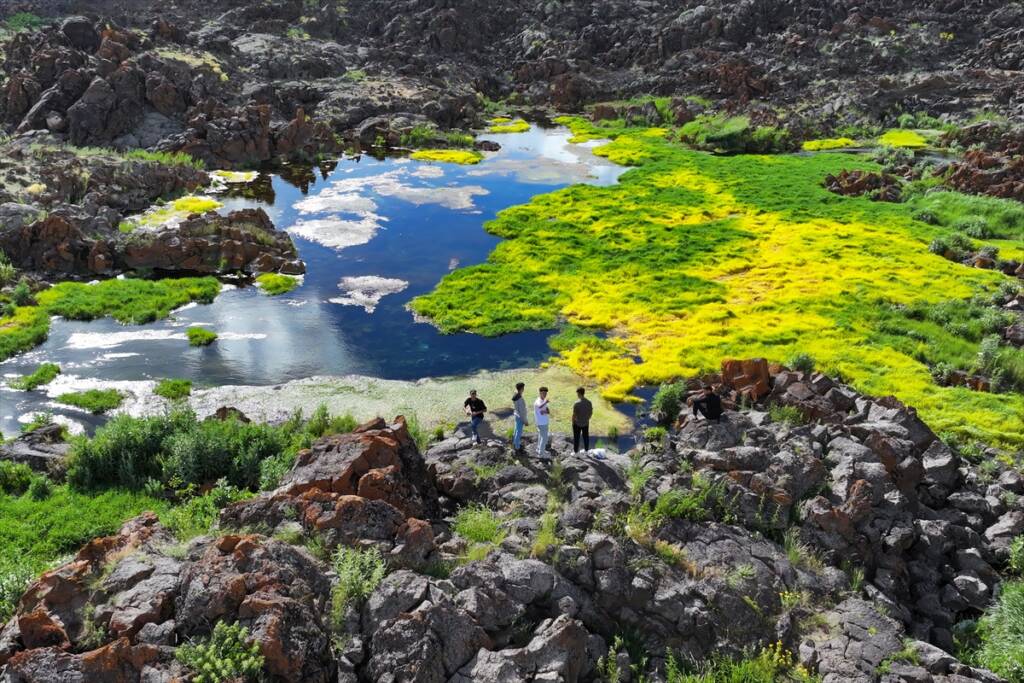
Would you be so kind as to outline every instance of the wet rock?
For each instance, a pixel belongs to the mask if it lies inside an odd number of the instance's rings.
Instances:
[[[62,479],[65,467],[65,459],[71,447],[64,437],[64,429],[61,425],[50,423],[0,445],[0,459],[29,465],[34,471],[46,473],[57,479]]]

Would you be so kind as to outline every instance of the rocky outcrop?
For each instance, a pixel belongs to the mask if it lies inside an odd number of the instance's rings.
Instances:
[[[115,536],[93,540],[68,562],[31,583],[0,635],[0,667],[5,680],[172,680],[190,674],[175,657],[175,646],[208,635],[217,622],[240,623],[260,652],[268,679],[284,681],[597,681],[601,659],[658,677],[668,652],[683,662],[747,652],[779,641],[824,681],[927,680],[943,683],[999,680],[952,657],[950,625],[979,614],[999,587],[998,567],[1024,526],[1021,477],[1010,470],[988,479],[941,443],[912,410],[893,400],[864,397],[826,377],[748,361],[726,365],[726,377],[709,377],[731,403],[766,369],[769,393],[749,411],[727,411],[721,423],[687,418],[665,444],[645,446],[628,454],[573,454],[565,436],[554,438],[555,463],[515,456],[497,439],[480,445],[460,432],[420,454],[403,419],[372,421],[350,434],[324,437],[299,454],[278,488],[225,507],[214,532],[180,545],[152,514],[131,521]],[[365,600],[336,603],[331,594],[341,580],[321,559],[340,547],[375,548],[388,564],[388,574]],[[485,540],[453,522],[453,512],[473,503],[491,509],[501,532]],[[767,404],[790,406],[804,417],[801,423],[772,421]],[[617,646],[623,633],[630,634],[631,649]]]
[[[900,202],[902,194],[901,184],[898,178],[887,173],[856,170],[850,171],[844,170],[836,175],[829,175],[825,178],[824,185],[831,192],[846,196],[859,196],[866,195],[874,201]]]
[[[262,208],[241,210],[222,215],[212,212],[202,215],[194,215],[175,225],[153,231],[141,229],[115,245],[114,263],[116,268],[139,269],[152,269],[201,273],[243,272],[251,274],[274,272],[297,274],[305,273],[305,265],[299,258],[294,244],[286,233],[278,231]]]
[[[65,459],[71,447],[65,438],[66,434],[64,427],[58,424],[50,423],[19,436],[0,445],[0,459],[28,465],[35,471],[48,474],[55,479],[62,479],[65,466]]]

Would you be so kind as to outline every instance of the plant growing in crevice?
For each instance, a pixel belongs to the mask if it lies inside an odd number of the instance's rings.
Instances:
[[[228,681],[243,681],[247,683],[256,681],[261,677],[264,667],[264,658],[257,643],[250,641],[250,630],[239,624],[230,625],[222,621],[215,625],[211,634],[208,638],[179,647],[175,652],[175,658],[193,672],[192,683],[224,683]]]
[[[362,549],[341,546],[335,552],[332,558],[332,566],[338,577],[337,582],[332,590],[332,621],[336,629],[340,628],[344,620],[346,610],[351,606],[360,606],[384,579],[387,574],[387,565],[383,556],[377,548]]]

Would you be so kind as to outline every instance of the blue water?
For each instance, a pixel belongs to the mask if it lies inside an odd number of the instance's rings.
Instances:
[[[426,322],[417,322],[405,306],[413,297],[430,291],[451,269],[483,262],[500,239],[486,233],[482,225],[504,208],[529,201],[532,196],[577,182],[614,183],[622,170],[590,154],[589,149],[567,145],[568,131],[533,129],[530,133],[493,136],[503,147],[477,166],[421,163],[404,159],[343,159],[332,169],[295,169],[291,182],[280,174],[260,178],[273,189],[260,199],[224,198],[225,210],[257,206],[264,208],[279,229],[291,229],[305,221],[331,218],[359,222],[369,213],[379,228],[362,244],[339,247],[292,234],[308,272],[299,288],[280,297],[267,297],[251,286],[223,292],[212,304],[186,307],[169,319],[142,326],[122,326],[109,319],[85,323],[54,320],[49,339],[33,351],[0,364],[0,374],[25,374],[44,361],[59,363],[66,374],[103,383],[177,377],[192,379],[197,385],[271,385],[313,375],[358,374],[405,380],[537,365],[550,355],[547,330],[487,338],[469,334],[443,335]],[[347,295],[338,286],[343,277],[373,276],[408,282],[404,290],[382,296],[374,311],[330,301]],[[7,434],[18,431],[18,417],[56,407],[42,392],[16,392],[0,390],[0,430]],[[359,215],[330,206],[304,213],[296,206],[311,198],[326,200],[341,194],[365,210],[368,201],[374,208]],[[192,349],[182,338],[186,327],[200,323],[221,335],[215,345]]]

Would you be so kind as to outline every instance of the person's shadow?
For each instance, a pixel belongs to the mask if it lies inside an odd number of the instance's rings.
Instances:
[[[511,408],[503,408],[501,409],[489,411],[485,416],[484,420],[478,428],[478,432],[482,440],[495,439],[506,440],[506,435],[495,434],[491,419],[502,421],[512,416],[513,412]],[[456,430],[462,435],[468,438],[472,436],[471,426],[468,419],[458,423]]]

